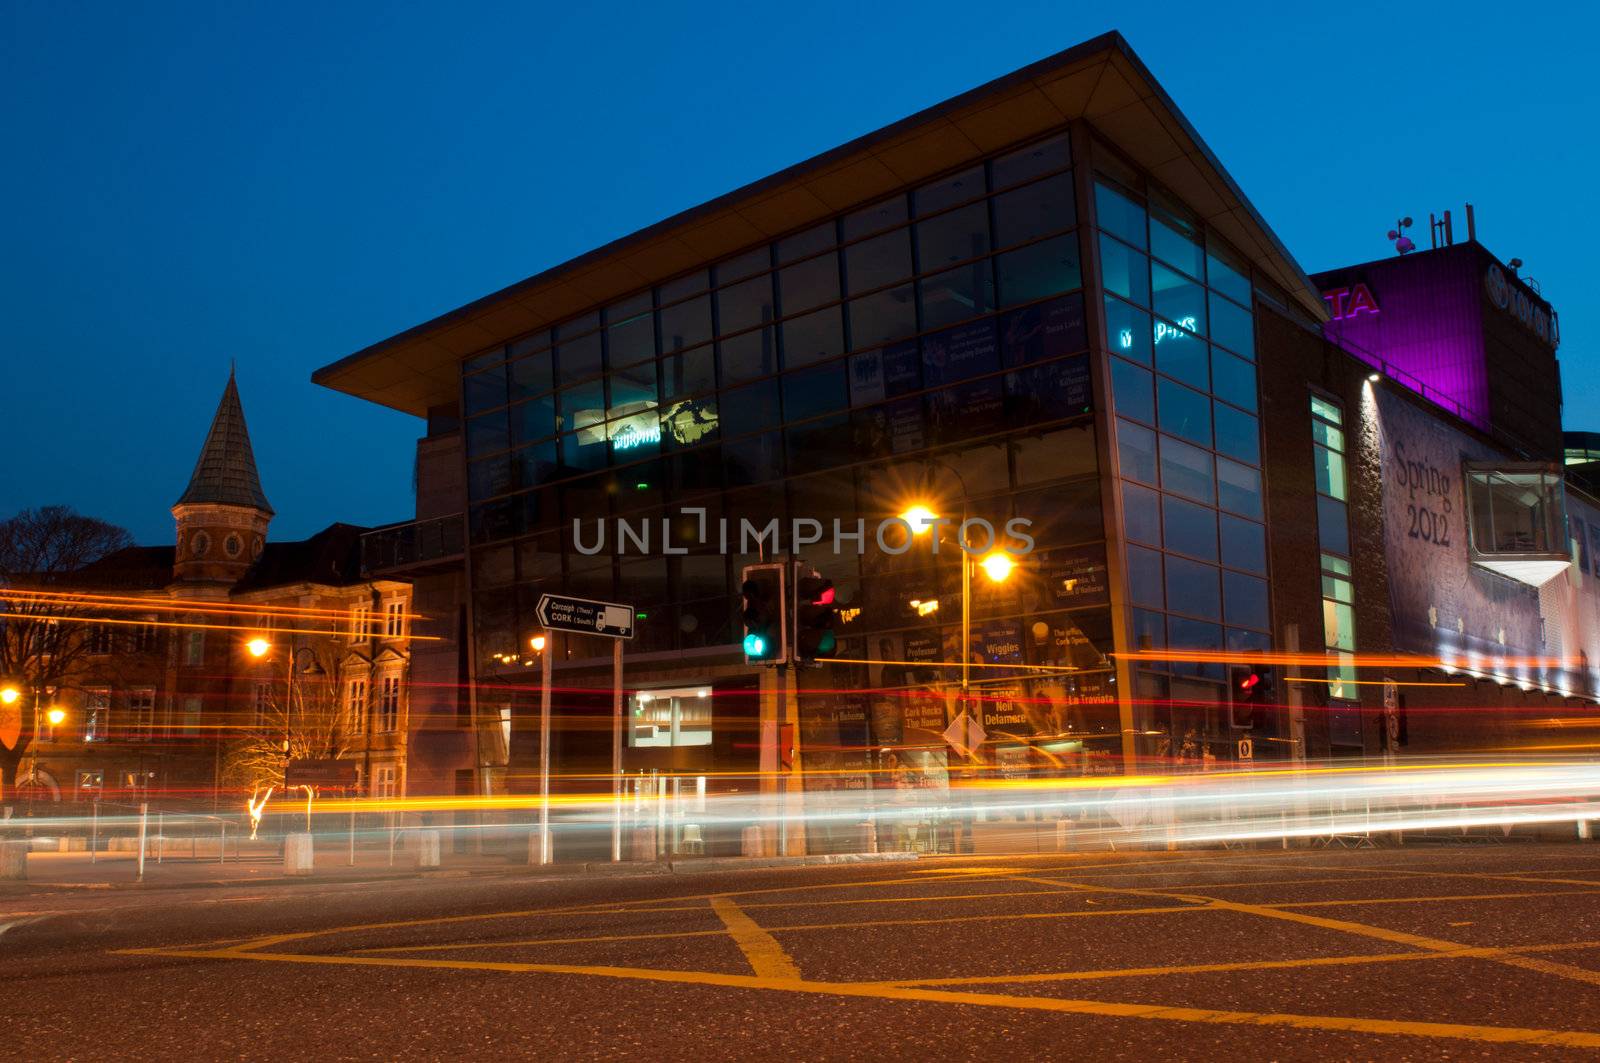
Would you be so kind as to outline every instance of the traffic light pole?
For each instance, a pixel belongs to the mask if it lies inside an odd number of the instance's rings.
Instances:
[[[612,762],[611,770],[613,795],[612,862],[620,862],[622,858],[622,739],[623,735],[622,640],[615,639],[613,653]]]
[[[553,633],[546,631],[545,648],[541,655],[540,764],[540,847],[539,864],[551,864],[553,852],[550,834],[550,780],[551,692],[552,659],[554,651]]]

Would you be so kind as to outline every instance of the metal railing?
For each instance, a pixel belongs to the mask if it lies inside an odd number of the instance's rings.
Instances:
[[[361,542],[361,562],[364,575],[436,562],[446,561],[461,557],[464,551],[463,514],[455,514],[387,526],[363,534]]]

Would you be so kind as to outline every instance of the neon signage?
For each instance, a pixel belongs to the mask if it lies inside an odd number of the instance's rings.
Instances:
[[[1159,320],[1155,322],[1153,331],[1154,343],[1158,344],[1167,338],[1180,339],[1197,332],[1197,316],[1190,315],[1178,319],[1176,327]],[[1121,350],[1131,350],[1134,343],[1133,329],[1123,328],[1118,331],[1118,343]]]
[[[1368,287],[1363,283],[1358,283],[1348,287],[1333,289],[1322,293],[1322,298],[1328,305],[1331,318],[1335,320],[1342,320],[1355,318],[1362,314],[1377,314],[1381,311],[1378,303]]]

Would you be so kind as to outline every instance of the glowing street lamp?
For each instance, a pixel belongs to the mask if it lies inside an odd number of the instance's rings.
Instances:
[[[979,565],[991,581],[997,583],[1005,582],[1012,573],[1016,564],[1006,552],[994,552],[983,558]]]
[[[0,704],[10,705],[15,703],[20,698],[21,692],[15,685],[8,685],[4,687],[0,687]]]
[[[906,522],[911,529],[913,535],[919,535],[925,533],[931,527],[938,516],[924,505],[918,504],[912,506],[900,515],[900,519]]]
[[[541,653],[545,650],[547,643],[547,638],[542,633],[531,637],[529,641],[531,649],[536,653]]]
[[[251,656],[258,659],[267,655],[270,651],[272,647],[271,643],[267,640],[261,637],[257,637],[250,640],[246,643],[246,649]]]
[[[53,727],[59,726],[66,719],[66,714],[64,710],[58,706],[53,706],[46,711],[46,718],[49,724]]]

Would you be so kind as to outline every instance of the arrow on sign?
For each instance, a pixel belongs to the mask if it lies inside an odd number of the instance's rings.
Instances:
[[[633,606],[556,595],[544,594],[540,598],[535,612],[542,626],[548,629],[562,630],[631,640],[634,634],[635,612]]]

